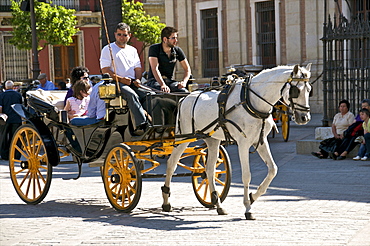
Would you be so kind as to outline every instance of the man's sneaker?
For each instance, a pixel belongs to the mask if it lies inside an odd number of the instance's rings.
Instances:
[[[361,157],[360,156],[357,156],[352,159],[356,161],[361,160]]]
[[[367,161],[369,159],[367,158],[369,157],[365,156],[361,158],[361,161]]]

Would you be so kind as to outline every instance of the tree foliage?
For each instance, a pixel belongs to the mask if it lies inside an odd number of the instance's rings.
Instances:
[[[78,30],[75,26],[77,25],[76,15],[74,17],[75,10],[66,8],[62,6],[52,6],[49,4],[42,2],[35,1],[35,5],[34,7],[35,13],[38,50],[41,50],[48,45],[68,45],[73,42],[72,37]],[[19,49],[24,49],[28,50],[32,49],[32,34],[30,16],[30,12],[23,11],[20,9],[21,1],[17,2],[12,0],[12,20],[13,30],[12,32],[13,36],[9,43],[14,45]]]
[[[144,44],[142,50],[144,49],[152,44],[161,42],[160,35],[161,37],[161,31],[166,25],[160,22],[159,16],[151,16],[146,13],[143,8],[143,3],[126,0],[122,1],[122,9],[123,15],[122,21],[130,26],[132,35]]]

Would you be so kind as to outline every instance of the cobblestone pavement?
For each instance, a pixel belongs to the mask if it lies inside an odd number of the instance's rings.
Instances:
[[[60,165],[54,169],[52,182],[50,190],[43,202],[37,205],[27,205],[20,200],[15,191],[10,180],[7,162],[0,160],[0,245],[131,245],[275,245],[370,245],[370,162],[347,160],[340,161],[322,160],[306,155],[296,155],[295,150],[295,140],[314,138],[314,128],[319,121],[318,116],[307,126],[291,126],[290,141],[284,143],[280,134],[270,139],[271,149],[279,170],[267,193],[252,205],[256,221],[245,221],[244,216],[244,207],[242,202],[243,186],[241,181],[240,166],[235,145],[227,147],[231,159],[233,171],[232,184],[229,194],[223,204],[229,215],[219,216],[215,210],[204,208],[195,197],[189,177],[174,178],[171,189],[171,202],[175,211],[167,213],[161,210],[162,201],[160,187],[165,179],[144,179],[141,199],[137,207],[129,214],[119,213],[112,209],[106,197],[98,168],[84,166],[82,177],[77,180],[62,180],[62,177],[73,177],[76,173],[77,165]],[[252,190],[255,190],[266,174],[266,168],[256,153],[250,156],[252,176]],[[164,172],[165,165],[161,165],[156,171]]]

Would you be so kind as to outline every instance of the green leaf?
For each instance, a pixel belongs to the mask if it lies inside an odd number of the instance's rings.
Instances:
[[[72,38],[79,30],[75,27],[77,24],[76,16],[74,16],[75,10],[66,8],[62,6],[52,6],[47,3],[35,1],[34,11],[35,9],[36,30],[38,49],[39,51],[48,45],[68,45],[73,42]],[[32,34],[31,27],[30,12],[25,12],[20,10],[21,1],[18,2],[11,0],[12,6],[11,5],[12,13],[12,23],[13,27],[12,36],[10,43],[14,45],[19,49],[24,49],[28,50],[32,49]],[[43,41],[43,46],[41,46],[41,41]]]

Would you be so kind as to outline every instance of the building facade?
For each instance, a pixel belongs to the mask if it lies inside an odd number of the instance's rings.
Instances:
[[[99,0],[81,0],[77,1],[63,0],[54,0],[52,4],[60,5],[71,9],[75,9],[78,23],[79,32],[73,38],[73,42],[68,46],[57,45],[53,46],[49,45],[39,53],[40,68],[42,73],[46,73],[49,79],[55,82],[61,81],[65,81],[69,76],[71,69],[76,66],[85,66],[89,68],[91,74],[100,74],[99,61],[101,46],[101,17]],[[9,80],[20,81],[25,79],[32,78],[32,52],[27,50],[19,50],[9,43],[12,28],[10,20],[11,18],[11,0],[0,0],[0,56],[1,64],[0,81]]]
[[[252,71],[261,68],[267,68],[279,65],[294,64],[305,65],[312,62],[312,81],[319,77],[323,70],[323,43],[321,39],[323,35],[323,26],[326,16],[341,13],[350,16],[357,6],[362,4],[368,14],[370,10],[369,0],[267,0],[165,0],[165,15],[166,24],[177,27],[179,31],[179,44],[186,53],[192,68],[192,72],[195,78],[208,78],[224,74],[229,66],[244,66]],[[309,100],[313,113],[322,113],[323,103],[322,83],[318,80],[314,85],[314,96]]]

